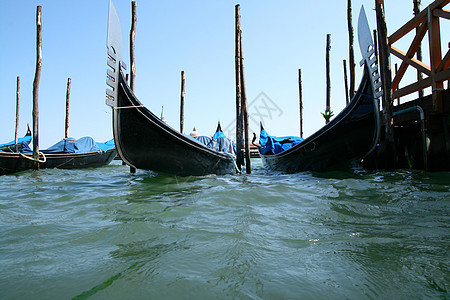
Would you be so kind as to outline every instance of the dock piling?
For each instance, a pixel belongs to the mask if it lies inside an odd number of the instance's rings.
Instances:
[[[42,34],[41,11],[42,6],[37,6],[36,21],[36,28],[37,32],[36,41],[36,68],[35,75],[33,83],[33,108],[32,112],[33,120],[33,157],[35,162],[34,169],[39,169],[39,164],[38,160],[39,156],[39,132],[38,127],[39,117],[38,95],[39,91],[39,85],[42,63]]]
[[[15,151],[18,152],[18,136],[19,118],[19,104],[20,86],[20,78],[21,77],[17,76],[16,93],[16,113],[15,132]]]
[[[68,78],[67,84],[66,95],[66,111],[65,128],[65,138],[69,138],[69,102],[71,83],[71,78]]]
[[[184,134],[183,133],[184,129],[184,111],[185,93],[185,71],[181,71],[181,87],[180,106],[180,133]]]
[[[299,93],[299,108],[300,126],[300,137],[303,138],[303,106],[302,87],[302,74],[301,69],[298,69],[298,75]]]
[[[130,87],[133,92],[135,91],[135,75],[136,71],[135,64],[135,55],[134,51],[135,45],[135,35],[137,19],[136,12],[136,1],[132,1],[131,3],[132,11],[132,19],[130,33]],[[132,166],[130,166],[130,173],[136,173],[136,169]]]
[[[235,65],[236,87],[236,163],[239,170],[240,170],[244,164],[243,145],[243,121],[242,117],[241,86],[241,70],[240,63],[241,65],[240,52],[240,6],[238,3],[235,7]]]

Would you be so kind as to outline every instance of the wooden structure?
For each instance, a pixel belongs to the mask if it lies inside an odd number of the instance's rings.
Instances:
[[[378,157],[373,160],[373,167],[386,169],[403,168],[423,169],[431,171],[450,170],[450,94],[448,89],[444,91],[444,82],[450,79],[450,50],[443,56],[441,50],[440,18],[450,19],[450,11],[444,9],[450,0],[436,0],[422,11],[417,12],[417,1],[414,1],[414,17],[391,35],[387,37],[385,22],[378,22],[378,35],[381,73],[383,74],[383,110],[384,116],[382,133]],[[429,57],[430,66],[420,60],[421,43],[426,35],[428,36]],[[400,83],[409,67],[415,68],[419,75],[416,82],[410,84]],[[403,51],[395,47],[396,43],[411,32],[415,34],[407,50]],[[400,67],[396,70],[394,78],[390,80],[390,53],[400,59]],[[400,104],[393,105],[394,100],[419,91],[419,99]],[[383,0],[376,0],[377,16],[378,21],[384,17]],[[422,90],[431,86],[431,95],[422,97]]]
[[[431,86],[432,88],[432,103],[434,112],[443,112],[442,94],[443,88],[443,82],[450,79],[450,49],[442,58],[441,49],[440,18],[450,19],[450,11],[442,9],[450,2],[450,0],[436,0],[420,13],[391,35],[389,37],[390,53],[400,58],[402,62],[395,77],[392,82],[393,99],[401,97],[424,89]],[[399,89],[399,84],[409,66],[413,67],[428,77],[421,79],[414,83]],[[430,67],[414,57],[417,52],[426,33],[428,33],[428,40],[430,51]],[[417,28],[416,34],[408,50],[404,52],[393,46],[395,42]]]

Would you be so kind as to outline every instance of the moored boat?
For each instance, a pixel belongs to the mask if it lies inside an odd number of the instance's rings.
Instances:
[[[296,172],[308,170],[319,170],[334,166],[362,160],[368,154],[375,150],[378,141],[380,128],[378,110],[377,99],[380,95],[379,88],[380,87],[377,63],[372,40],[363,8],[362,7],[359,20],[358,32],[364,67],[364,73],[359,87],[348,106],[326,125],[307,138],[301,141],[293,141],[289,147],[285,147],[289,141],[286,141],[284,147],[273,147],[269,150],[266,143],[281,142],[267,134],[261,127],[260,142],[261,146],[260,153],[264,166],[271,170],[287,172]],[[278,148],[281,151],[273,151]]]
[[[174,129],[164,122],[140,102],[129,87],[122,71],[122,35],[119,18],[113,5],[110,0],[108,27],[108,60],[107,83],[112,89],[107,88],[107,104],[113,108],[113,134],[118,153],[122,160],[127,164],[138,169],[150,170],[180,176],[235,173],[235,163],[232,154],[214,150],[183,134]]]

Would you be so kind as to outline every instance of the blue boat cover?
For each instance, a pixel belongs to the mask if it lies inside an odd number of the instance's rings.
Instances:
[[[298,144],[305,139],[293,136],[276,137],[269,135],[265,130],[261,130],[259,142],[261,146],[260,153],[264,155],[267,154],[275,154],[280,153]]]
[[[193,139],[202,144],[213,150],[220,152],[222,152],[234,154],[234,146],[231,140],[225,136],[225,135],[222,131],[218,131],[213,135],[213,139],[207,136],[200,136],[193,138]]]
[[[41,150],[39,151],[46,154],[53,153],[79,153],[98,152],[105,151],[109,149],[114,148],[114,141],[112,140],[108,141],[104,143],[96,143],[92,137],[84,137],[77,140],[66,140],[64,139],[45,150]],[[21,152],[26,153],[31,153],[32,151],[27,144],[27,147],[22,148]]]
[[[112,140],[109,140],[103,143],[96,142],[97,145],[101,150],[106,151],[110,149],[116,148],[115,147],[114,139],[110,139]]]
[[[31,141],[32,136],[26,136],[18,139],[18,144],[22,144],[23,142],[27,142]],[[15,145],[15,141],[14,140],[8,143],[2,144],[0,144],[0,148],[2,147],[9,146],[13,146]]]

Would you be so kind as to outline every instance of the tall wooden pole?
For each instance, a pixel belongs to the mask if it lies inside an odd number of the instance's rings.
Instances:
[[[243,138],[242,134],[243,126],[241,103],[241,70],[240,63],[241,65],[240,52],[240,6],[239,4],[235,6],[235,61],[236,83],[236,162],[239,170],[241,170],[242,165],[244,164],[243,147]]]
[[[183,71],[181,71],[181,89],[180,108],[180,133],[184,134],[183,133],[184,129],[184,110],[185,92],[185,72]]]
[[[132,0],[131,4],[132,10],[132,21],[130,33],[130,87],[133,92],[135,91],[135,75],[136,71],[135,66],[135,55],[134,51],[135,45],[135,35],[137,19],[136,12],[136,2]],[[132,166],[130,166],[130,173],[136,173],[136,169]]]
[[[37,162],[39,155],[39,135],[38,124],[39,120],[38,117],[39,113],[38,100],[38,95],[40,76],[42,64],[42,34],[41,11],[41,6],[37,6],[36,23],[37,34],[36,39],[36,68],[35,75],[33,83],[33,109],[32,113],[33,117],[33,157],[36,161],[34,166],[35,170],[39,168],[39,163]]]
[[[299,93],[299,107],[300,125],[300,137],[304,138],[303,137],[303,106],[302,87],[302,74],[301,69],[298,69],[298,75]]]
[[[346,61],[344,58],[343,63],[344,80],[345,91],[346,103],[347,106],[349,103],[349,96],[348,83],[347,72]]]
[[[132,8],[132,21],[130,33],[130,87],[133,92],[135,91],[135,77],[136,73],[135,60],[135,36],[137,19],[136,12],[136,2],[132,0],[131,4]]]
[[[350,83],[350,92],[349,90],[350,97],[353,97],[353,95],[355,91],[355,68],[354,47],[354,34],[352,22],[352,1],[348,0],[347,16],[348,20],[349,42],[349,61]]]
[[[393,111],[392,88],[392,80],[390,56],[387,32],[387,28],[385,20],[384,4],[384,0],[375,0],[376,8],[377,25],[379,53],[380,59],[380,67],[383,90],[383,107],[385,131],[385,138],[383,142],[382,140],[380,150],[385,159],[384,160],[385,168],[390,169],[395,168],[395,149],[393,129]]]
[[[16,114],[15,133],[15,151],[18,152],[18,136],[19,118],[19,103],[20,85],[20,78],[21,77],[17,76],[16,96]]]
[[[421,0],[413,0],[413,8],[414,16],[415,16],[420,13],[420,8]],[[422,48],[423,47],[419,46],[416,53],[417,60],[422,61]],[[417,77],[418,81],[422,80],[423,79],[423,75],[421,71],[419,69],[417,72]],[[424,91],[419,89],[418,94],[419,99],[422,99],[424,96]],[[417,34],[419,31],[418,27],[416,30]]]
[[[327,34],[326,58],[326,108],[325,112],[330,114],[331,110],[330,106],[331,98],[331,85],[330,64],[330,60],[331,40],[331,34]],[[326,124],[329,122],[329,118],[325,118]]]
[[[69,136],[69,104],[70,92],[71,82],[71,78],[68,78],[67,84],[66,97],[66,111],[65,128],[65,138],[68,138]]]
[[[394,66],[395,76],[397,76],[398,70],[398,65],[396,62]],[[399,96],[397,99],[397,105],[400,105],[401,104],[401,100]]]
[[[249,132],[248,109],[246,91],[245,85],[244,66],[243,50],[242,35],[242,29],[239,33],[240,56],[240,60],[241,60],[240,64],[241,72],[240,70],[241,84],[241,104],[243,124],[244,133],[245,151],[245,159],[246,173],[251,175],[251,168],[250,149]]]

